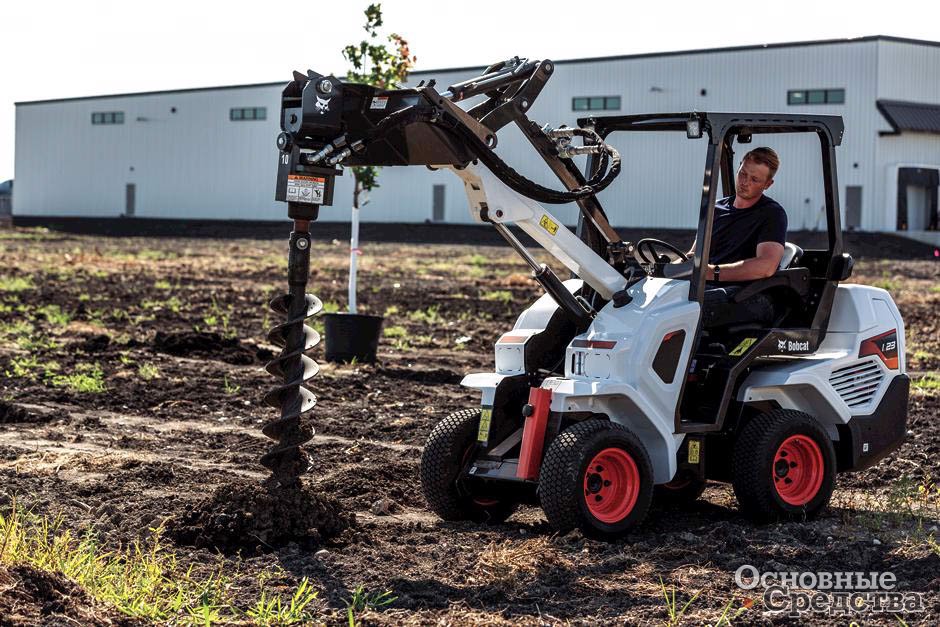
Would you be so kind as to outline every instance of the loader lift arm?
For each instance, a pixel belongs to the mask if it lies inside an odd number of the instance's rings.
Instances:
[[[482,75],[437,91],[433,80],[408,89],[383,90],[369,85],[343,82],[332,76],[296,72],[282,92],[276,200],[287,202],[289,218],[293,220],[288,263],[289,292],[271,302],[272,309],[286,317],[267,337],[282,350],[266,368],[282,382],[264,398],[267,403],[280,410],[280,416],[263,425],[262,432],[276,442],[261,462],[272,471],[273,484],[294,485],[309,466],[302,445],[313,437],[314,429],[303,416],[312,410],[317,399],[305,384],[318,373],[318,365],[305,354],[319,342],[319,334],[303,322],[323,308],[319,299],[305,292],[310,263],[310,224],[318,218],[320,206],[332,204],[335,177],[342,174],[342,166],[384,166],[417,165],[450,169],[463,180],[472,214],[477,221],[491,223],[532,269],[534,277],[580,331],[587,329],[599,308],[627,285],[623,272],[629,250],[612,228],[596,197],[620,172],[620,156],[591,128],[540,128],[525,115],[555,69],[553,62],[513,59],[490,66]],[[549,189],[522,176],[495,154],[498,130],[513,121],[563,184],[564,190]],[[573,295],[547,265],[538,263],[507,227],[514,223],[586,283],[578,296]],[[581,238],[571,232],[540,204],[577,202],[581,212]],[[588,179],[575,166],[571,157],[583,154],[591,156]],[[475,97],[482,100],[466,111],[455,103]],[[582,138],[582,145],[573,145],[574,137]]]

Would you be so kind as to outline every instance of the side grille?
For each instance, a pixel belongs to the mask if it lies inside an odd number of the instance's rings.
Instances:
[[[851,409],[863,406],[871,402],[884,377],[883,373],[876,360],[866,360],[834,370],[829,379],[831,385]]]

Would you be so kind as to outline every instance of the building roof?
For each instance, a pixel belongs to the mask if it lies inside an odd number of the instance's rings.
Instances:
[[[877,41],[884,41],[934,47],[940,47],[940,42],[882,35],[864,37],[776,43],[660,52],[581,58],[553,61],[557,65],[604,62],[637,59],[750,51],[830,45],[863,43]],[[188,93],[207,91],[250,88],[263,88],[286,85],[288,78],[277,82],[239,85],[231,85],[103,95],[16,102],[15,106],[43,104],[89,100]],[[455,72],[480,71],[485,65],[431,69],[411,72],[411,76],[419,76]]]
[[[892,131],[881,133],[895,135],[905,131],[940,134],[940,104],[921,103],[892,100],[879,100],[875,103],[878,109],[892,127]]]

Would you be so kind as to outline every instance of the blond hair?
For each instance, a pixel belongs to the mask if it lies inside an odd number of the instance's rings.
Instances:
[[[766,166],[769,170],[769,179],[773,179],[779,168],[780,162],[778,155],[774,150],[768,147],[758,147],[748,152],[744,157],[742,162],[750,160],[754,163]]]

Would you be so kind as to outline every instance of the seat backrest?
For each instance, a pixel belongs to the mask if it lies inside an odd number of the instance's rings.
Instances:
[[[778,268],[781,270],[787,269],[792,263],[799,260],[803,253],[803,249],[800,247],[790,242],[786,242],[784,246],[785,249]]]

